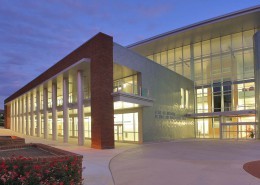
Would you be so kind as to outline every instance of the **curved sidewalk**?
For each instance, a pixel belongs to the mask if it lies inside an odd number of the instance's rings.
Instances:
[[[168,185],[172,184],[179,185],[252,185],[260,185],[260,180],[243,170],[243,164],[250,161],[259,160],[260,158],[260,141],[237,141],[215,140],[183,140],[181,141],[142,145],[136,148],[128,150],[119,154],[110,161],[110,166],[114,180],[116,185]]]
[[[90,148],[90,141],[86,140],[85,146],[77,146],[77,139],[71,140],[71,143],[62,143],[61,137],[59,141],[48,140],[37,137],[29,136],[11,131],[11,130],[0,127],[0,135],[11,135],[25,138],[25,143],[40,143],[48,145],[79,154],[83,155],[83,163],[82,165],[84,169],[82,175],[84,179],[84,184],[89,185],[114,185],[112,178],[111,173],[109,169],[109,163],[111,159],[118,154],[130,148],[135,147],[139,145],[120,143],[116,143],[116,149],[100,150]]]

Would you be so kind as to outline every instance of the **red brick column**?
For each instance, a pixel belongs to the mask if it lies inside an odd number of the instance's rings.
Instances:
[[[4,126],[5,128],[10,129],[10,123],[11,119],[10,114],[11,109],[10,105],[5,105],[4,120],[5,118]]]
[[[113,98],[111,94],[113,91],[113,38],[109,36],[102,34],[98,34],[93,38],[92,47],[90,68],[91,74],[91,118],[92,122],[91,124],[92,144],[91,148],[104,149],[114,148],[114,117]]]

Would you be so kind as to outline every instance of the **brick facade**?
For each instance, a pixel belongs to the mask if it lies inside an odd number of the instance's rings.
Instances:
[[[5,128],[10,129],[10,124],[11,120],[9,119],[11,119],[10,115],[11,111],[11,109],[10,105],[5,105],[5,108],[4,112],[5,110],[4,116],[5,120],[4,125]]]
[[[95,55],[91,59],[91,107],[92,129],[91,127],[92,135],[91,139],[92,141],[92,148],[106,149],[107,148],[114,148],[114,117],[113,98],[111,94],[113,91],[113,43],[111,38],[102,38],[100,37],[97,41],[95,46],[93,47]]]
[[[114,112],[113,107],[113,98],[111,94],[113,91],[113,38],[109,36],[102,33],[99,33],[68,55],[54,65],[22,88],[13,94],[5,100],[5,120],[6,118],[5,127],[10,129],[10,105],[6,103],[11,101],[36,87],[65,69],[69,67],[83,58],[88,58],[91,62],[90,67],[91,65],[91,106],[92,128],[92,147],[100,149],[110,148],[114,148],[114,123],[113,116]]]

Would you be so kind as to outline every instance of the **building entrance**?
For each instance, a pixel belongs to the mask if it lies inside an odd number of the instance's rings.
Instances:
[[[254,139],[256,134],[256,128],[255,117],[253,116],[248,116],[246,117],[223,117],[223,121],[221,124],[222,135],[222,139]]]
[[[203,118],[199,119],[196,119],[195,122],[196,134],[196,138],[219,138],[219,119],[217,118]]]
[[[114,125],[114,140],[119,141],[123,141],[124,140],[123,137],[123,124],[118,124]]]

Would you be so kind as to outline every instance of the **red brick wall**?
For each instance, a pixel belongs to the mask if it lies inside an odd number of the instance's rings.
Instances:
[[[92,147],[101,149],[108,148],[114,148],[114,129],[113,122],[114,124],[113,115],[113,98],[111,94],[113,91],[113,38],[109,36],[102,33],[98,33],[98,34],[68,55],[28,84],[16,92],[5,100],[5,104],[16,98],[37,86],[63,70],[77,62],[83,58],[89,58],[91,61],[91,105],[92,127]]]
[[[107,38],[109,37],[103,38],[101,37],[96,40],[96,43],[93,48],[95,54],[91,60],[91,105],[92,131],[91,129],[92,135],[92,148],[105,149],[114,148],[114,117],[113,98],[111,94],[113,91],[113,43],[112,38]]]
[[[8,129],[10,129],[11,117],[11,111],[10,113],[11,109],[10,105],[5,105],[5,111],[4,109],[5,113],[4,116],[5,120],[4,127]]]

